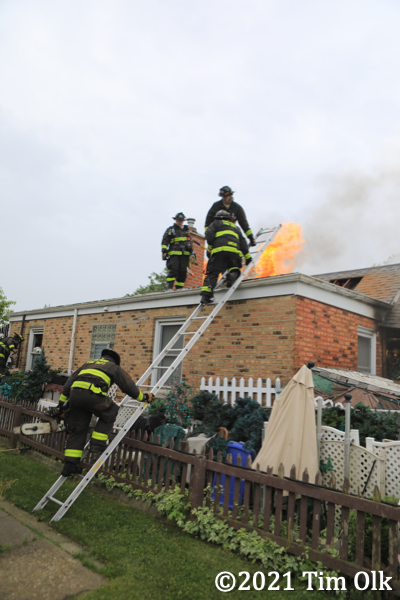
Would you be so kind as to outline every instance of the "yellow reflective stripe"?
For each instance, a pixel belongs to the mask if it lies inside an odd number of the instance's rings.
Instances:
[[[173,278],[167,278],[166,281],[175,281],[175,280],[174,276]]]
[[[9,349],[14,349],[15,348],[14,344],[13,344],[9,346]]]
[[[176,282],[176,286],[181,287],[185,286],[184,285],[184,283]]]
[[[209,226],[205,227],[205,231],[207,231],[208,227]]]
[[[63,394],[61,394],[59,400],[60,402],[64,402],[68,399],[67,396],[66,396]]]
[[[85,369],[81,371],[80,370],[79,376],[84,375],[93,375],[101,378],[106,382],[108,386],[111,386],[111,378],[108,376],[103,372],[99,370],[93,369]]]
[[[251,254],[249,253],[248,252],[245,256],[245,259],[251,258]]]
[[[173,243],[181,241],[187,241],[187,236],[185,237],[178,237],[171,239],[170,243],[172,244]]]
[[[91,437],[94,439],[103,441],[108,440],[108,435],[106,434],[101,433],[94,431],[93,432]]]
[[[252,235],[252,230],[250,229],[244,234],[247,236]]]
[[[72,384],[71,388],[75,387],[76,388],[81,388],[89,390],[97,394],[99,394],[107,396],[107,392],[102,392],[104,391],[100,388],[88,382],[85,382],[77,381]]]
[[[235,248],[228,246],[221,246],[223,247],[214,248],[211,253],[212,254],[214,254],[218,252],[224,251],[240,254],[242,253],[236,248]]]
[[[238,267],[233,267],[228,269],[229,272],[235,270],[242,270]]]
[[[82,456],[83,452],[82,450],[65,449],[65,457],[72,457],[79,458]]]
[[[182,251],[169,251],[168,254],[171,255],[182,255]]]
[[[239,234],[233,231],[227,230],[223,230],[225,231],[220,231],[216,233],[216,237],[219,237],[225,235],[230,235],[234,236],[239,239]]]
[[[143,401],[143,398],[144,396],[142,391],[139,391],[139,395],[136,400],[141,401]]]
[[[5,355],[4,354],[0,354],[0,358],[5,358]]]
[[[201,291],[204,291],[211,292],[211,291],[210,287],[206,286],[203,286],[201,289]]]
[[[162,249],[166,249],[169,247],[166,245],[162,245],[161,247]]]

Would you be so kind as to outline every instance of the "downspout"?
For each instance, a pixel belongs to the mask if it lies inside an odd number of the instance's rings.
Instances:
[[[19,344],[18,347],[18,351],[16,360],[16,364],[15,368],[18,368],[19,364],[20,355],[21,351],[21,345],[23,344]],[[22,318],[20,333],[21,337],[23,334],[26,316],[25,313]]]
[[[73,325],[71,337],[70,352],[68,367],[68,375],[71,375],[72,371],[72,366],[74,349],[75,337],[76,328],[77,320],[78,310],[77,307],[74,311]]]

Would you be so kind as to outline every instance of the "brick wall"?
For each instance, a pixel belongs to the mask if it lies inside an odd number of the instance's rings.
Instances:
[[[319,366],[357,370],[357,347],[358,325],[377,331],[377,345],[376,349],[377,361],[376,367],[377,375],[382,376],[382,341],[377,322],[371,319],[303,297],[296,297],[296,337],[294,361],[295,369],[299,368],[309,360],[313,360]]]
[[[194,389],[198,389],[202,377],[234,377],[273,378],[280,377],[284,385],[301,365],[312,359],[319,366],[357,369],[357,325],[377,330],[376,321],[314,301],[291,295],[229,302],[187,356],[183,364],[183,374]],[[116,323],[116,332],[114,349],[121,354],[122,366],[137,380],[152,362],[156,321],[163,318],[179,317],[185,320],[194,309],[193,305],[173,307],[78,316],[73,361],[73,370],[83,364],[89,357],[93,325]],[[44,326],[43,342],[49,362],[53,367],[67,370],[73,320],[73,316],[29,321],[25,323],[24,336],[26,341],[23,345],[20,367],[25,369],[29,330],[35,326]],[[381,339],[378,332],[377,343],[377,375],[382,373],[381,354]],[[20,331],[21,323],[12,323],[12,333]]]
[[[197,257],[197,265],[192,264],[190,267],[192,274],[188,274],[185,284],[185,288],[192,287],[198,287],[202,285],[203,280],[204,276],[203,272],[205,268],[205,250],[198,245],[199,244],[205,246],[206,244],[204,236],[200,234],[193,228],[189,228],[189,229],[193,243],[193,247]],[[198,244],[194,243],[198,241]]]

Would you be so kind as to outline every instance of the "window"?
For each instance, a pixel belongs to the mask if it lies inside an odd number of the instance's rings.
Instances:
[[[351,289],[351,290],[355,289],[362,279],[362,277],[353,277],[349,278],[335,279],[330,280],[330,282],[347,289]]]
[[[185,321],[181,319],[172,320],[158,321],[156,323],[154,353],[154,360],[161,351],[172,339]],[[183,347],[184,341],[184,336],[180,336],[178,340],[170,351],[168,356],[163,359],[160,366],[163,367],[167,367],[171,365]],[[181,383],[182,375],[182,362],[175,371],[165,383],[165,385],[177,384]],[[165,369],[159,368],[155,374],[153,372],[152,385],[155,385],[165,371]]]
[[[363,373],[375,375],[376,373],[376,332],[372,330],[359,326],[358,329],[358,370]]]
[[[40,353],[43,343],[43,331],[44,331],[42,327],[34,327],[30,330],[27,354],[26,370],[28,371],[32,369],[35,361]]]
[[[114,345],[116,330],[116,324],[108,324],[106,325],[94,325],[92,330],[92,334],[90,354],[90,359],[100,358],[102,349],[107,348],[114,349]]]
[[[93,359],[96,359],[101,358],[101,354],[103,350],[103,349],[110,348],[110,343],[99,342],[95,342],[94,345]]]

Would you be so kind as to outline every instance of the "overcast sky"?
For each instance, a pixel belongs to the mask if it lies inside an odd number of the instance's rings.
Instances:
[[[150,272],[164,269],[159,253],[162,234],[178,210],[195,219],[202,233],[205,216],[220,187],[229,184],[236,192],[235,199],[245,208],[252,229],[294,220],[303,226],[307,245],[296,269],[308,274],[370,266],[400,252],[399,236],[400,212],[400,4],[398,0],[133,0],[0,0],[0,173],[2,252],[0,285],[19,310],[124,296],[146,282]]]

